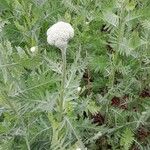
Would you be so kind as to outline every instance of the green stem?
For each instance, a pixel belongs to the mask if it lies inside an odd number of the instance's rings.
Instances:
[[[59,107],[60,107],[60,111],[61,121],[63,117],[64,105],[64,96],[65,88],[66,74],[66,49],[62,49],[61,51],[62,55],[62,62],[63,60],[62,64],[63,62],[62,67],[62,78],[61,85],[60,98]]]

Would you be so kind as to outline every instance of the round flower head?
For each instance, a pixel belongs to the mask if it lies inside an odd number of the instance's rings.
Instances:
[[[53,45],[62,50],[67,48],[68,41],[72,38],[73,38],[74,34],[74,30],[70,24],[65,22],[59,21],[61,22],[58,22],[50,27],[47,31],[47,42],[51,45]]]
[[[34,46],[30,48],[30,50],[33,54],[36,50],[36,46]]]

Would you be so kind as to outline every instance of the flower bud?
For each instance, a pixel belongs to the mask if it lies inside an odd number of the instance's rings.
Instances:
[[[81,91],[81,87],[78,87],[77,90],[79,93]]]
[[[37,49],[37,48],[38,47],[34,46],[30,48],[30,51],[33,53],[35,53]]]

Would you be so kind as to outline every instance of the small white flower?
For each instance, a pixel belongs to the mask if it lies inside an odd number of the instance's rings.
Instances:
[[[91,22],[85,22],[86,26],[87,25]]]
[[[81,91],[81,87],[78,87],[77,90],[79,93]]]
[[[50,27],[47,31],[47,42],[51,45],[53,45],[62,50],[62,49],[66,49],[67,47],[68,42],[72,37],[73,39],[74,34],[74,30],[72,26],[68,23],[60,21],[61,22],[58,22]]]
[[[81,150],[81,148],[77,148],[76,150]]]
[[[35,46],[34,46],[30,48],[30,50],[33,54],[36,50],[38,48]]]

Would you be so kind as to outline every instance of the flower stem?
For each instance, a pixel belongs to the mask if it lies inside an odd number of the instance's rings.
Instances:
[[[64,96],[65,88],[66,74],[66,49],[65,48],[61,50],[62,56],[62,62],[63,60],[62,65],[62,79],[61,84],[60,99],[59,105],[60,109],[60,116],[61,116],[60,120],[62,120],[63,116],[64,106]]]

